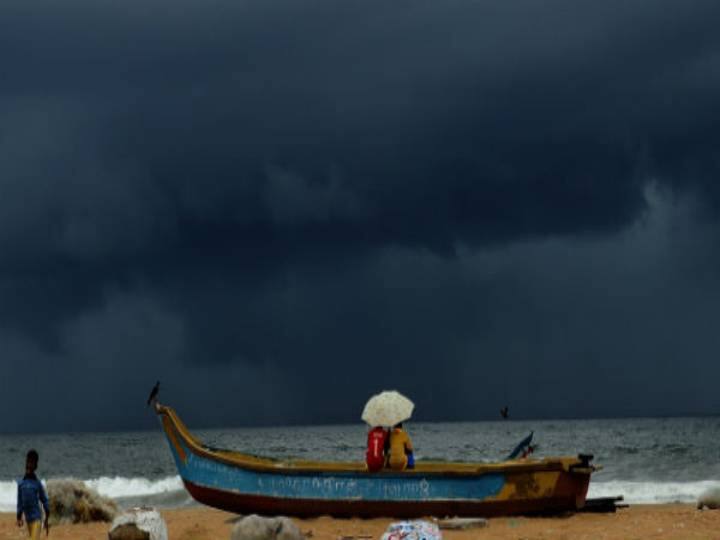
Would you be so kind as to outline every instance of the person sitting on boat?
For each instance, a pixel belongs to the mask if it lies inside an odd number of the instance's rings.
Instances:
[[[385,465],[389,436],[388,432],[384,427],[376,426],[368,432],[366,456],[366,462],[368,470],[372,472],[376,472],[382,469]]]
[[[398,423],[393,429],[390,435],[390,454],[388,462],[390,468],[394,470],[405,470],[409,464],[409,455],[412,459],[413,446],[408,435],[403,429],[402,423]],[[414,459],[412,461],[414,467]]]

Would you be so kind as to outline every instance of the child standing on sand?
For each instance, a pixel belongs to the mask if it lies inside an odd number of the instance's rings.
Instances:
[[[18,527],[23,527],[23,513],[27,524],[29,536],[32,540],[38,540],[40,537],[42,515],[40,509],[40,501],[42,504],[45,516],[44,525],[47,533],[49,536],[49,508],[48,499],[43,486],[35,474],[39,459],[38,453],[34,450],[29,450],[26,457],[25,476],[18,483],[17,510],[17,523]]]

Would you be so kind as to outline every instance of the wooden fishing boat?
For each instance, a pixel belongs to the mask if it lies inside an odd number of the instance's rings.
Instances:
[[[216,449],[206,446],[191,434],[172,408],[156,403],[156,409],[179,473],[188,492],[201,503],[231,512],[299,516],[329,515],[339,517],[358,517],[485,516],[571,512],[583,508],[591,475],[596,468],[590,464],[591,456],[514,460],[496,463],[417,462],[414,469],[400,472],[388,470],[372,473],[367,471],[364,463],[324,462],[262,458],[233,451]]]

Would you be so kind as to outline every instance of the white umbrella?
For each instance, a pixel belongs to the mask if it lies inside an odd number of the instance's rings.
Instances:
[[[361,418],[367,423],[372,426],[382,426],[391,427],[410,418],[414,408],[413,402],[403,395],[398,392],[394,391],[384,391],[376,395],[369,399],[364,408]]]

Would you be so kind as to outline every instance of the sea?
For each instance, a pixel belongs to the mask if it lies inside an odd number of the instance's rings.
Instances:
[[[627,503],[695,502],[705,490],[720,488],[720,417],[688,417],[574,420],[546,420],[434,423],[408,422],[405,426],[413,441],[416,460],[438,460],[491,462],[504,459],[517,444],[532,431],[537,448],[535,457],[588,453],[594,455],[594,463],[603,467],[592,478],[588,497],[623,496]],[[25,452],[32,447],[40,452],[40,479],[70,478],[83,481],[102,495],[112,498],[122,507],[152,505],[163,508],[181,507],[195,504],[185,491],[175,468],[166,441],[159,428],[155,431],[98,433],[30,434],[0,435],[0,512],[13,512],[16,501],[16,479],[23,474]],[[353,425],[192,430],[208,445],[283,459],[364,460],[366,428],[360,423]]]

